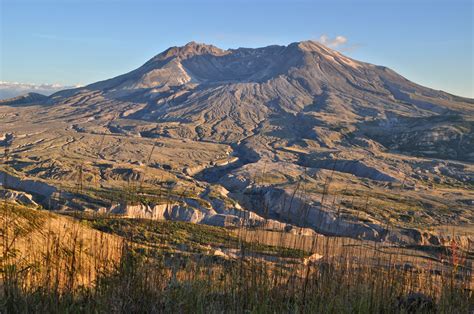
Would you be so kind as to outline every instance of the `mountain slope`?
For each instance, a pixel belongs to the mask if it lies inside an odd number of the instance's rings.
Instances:
[[[161,127],[149,130],[149,134],[191,137],[195,139],[232,143],[253,135],[260,124],[265,121],[277,129],[283,128],[274,118],[297,115],[300,119],[313,125],[332,126],[343,123],[355,124],[370,120],[390,123],[399,119],[451,114],[474,115],[473,101],[419,86],[405,79],[389,69],[353,60],[315,42],[308,41],[284,46],[272,46],[256,49],[221,50],[215,47],[192,42],[183,47],[174,47],[156,56],[136,70],[112,79],[92,84],[83,88],[54,94],[51,101],[57,105],[65,104],[83,108],[89,106],[97,107],[99,103],[114,100],[115,116],[158,123]],[[107,115],[103,113],[94,115],[97,120]],[[304,133],[315,133],[310,129],[303,129]],[[139,104],[130,109],[130,102]],[[174,122],[181,125],[171,127]]]
[[[474,101],[417,85],[387,68],[354,60],[316,42],[306,41],[288,45],[223,50],[213,46],[192,42],[182,47],[173,47],[157,55],[137,69],[114,78],[79,88],[58,92],[36,106],[22,108],[0,107],[0,134],[12,144],[13,167],[19,176],[36,177],[73,189],[80,177],[98,188],[116,188],[137,180],[154,188],[160,183],[160,201],[164,182],[174,182],[172,202],[179,202],[177,217],[215,223],[222,215],[235,218],[242,207],[274,220],[312,228],[320,232],[378,239],[389,238],[382,226],[390,222],[400,226],[409,226],[472,223],[474,214],[469,207],[474,199],[472,188],[474,181]],[[308,211],[306,219],[295,220],[303,208]],[[214,194],[215,185],[221,185],[228,192]],[[102,200],[89,208],[97,209],[107,203]],[[79,162],[84,164],[80,173],[75,169]],[[140,208],[154,208],[147,203]],[[190,189],[194,195],[184,197]]]
[[[31,92],[26,94],[12,98],[1,100],[0,101],[0,105],[6,105],[10,106],[17,105],[23,105],[33,103],[38,103],[48,99],[48,97],[44,95],[37,93],[36,93]]]

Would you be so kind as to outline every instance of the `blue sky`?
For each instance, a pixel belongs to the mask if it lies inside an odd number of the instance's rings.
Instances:
[[[325,34],[329,42],[338,35],[347,41],[334,47],[353,58],[371,63],[388,66],[411,80],[426,86],[464,96],[474,97],[473,77],[474,73],[473,28],[474,0],[377,0],[291,1],[275,0],[191,1],[177,0],[173,1],[67,0],[1,0],[0,81],[36,83],[57,83],[65,85],[86,84],[118,75],[138,67],[150,58],[170,46],[181,45],[193,40],[213,44],[222,48],[256,47],[274,44],[286,44],[296,41],[321,38]]]

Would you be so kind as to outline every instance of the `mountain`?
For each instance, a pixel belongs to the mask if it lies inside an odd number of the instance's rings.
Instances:
[[[387,231],[381,226],[390,221],[402,227],[473,223],[473,214],[469,207],[473,201],[474,167],[474,100],[430,89],[411,82],[388,68],[354,60],[317,42],[305,41],[288,45],[223,50],[214,46],[192,42],[182,47],[172,47],[152,58],[139,68],[117,77],[78,88],[58,92],[32,106],[14,110],[8,106],[0,107],[0,116],[4,122],[0,128],[0,133],[13,138],[12,150],[16,159],[11,165],[18,176],[33,177],[55,185],[74,186],[80,178],[100,187],[114,187],[134,179],[152,185],[174,182],[177,195],[193,190],[199,206],[188,199],[178,199],[168,217],[216,224],[216,215],[233,216],[237,207],[280,222],[311,228],[319,232],[377,239],[387,238]],[[76,168],[79,161],[84,164],[79,175]],[[193,209],[184,215],[181,208]],[[398,239],[407,236],[401,233],[394,236]],[[301,219],[302,209],[309,212]]]
[[[302,133],[309,139],[316,138],[320,145],[331,146],[317,134],[339,125],[363,125],[368,127],[367,132],[372,132],[372,125],[389,125],[394,134],[384,140],[384,144],[393,145],[404,137],[402,148],[415,149],[418,154],[437,157],[474,160],[468,151],[451,147],[449,141],[458,142],[461,137],[469,145],[473,138],[458,128],[449,127],[453,118],[459,120],[470,129],[473,125],[462,117],[474,114],[473,100],[455,96],[423,87],[409,81],[387,68],[356,61],[349,58],[316,42],[308,41],[285,46],[272,46],[256,49],[222,50],[216,47],[192,42],[183,47],[173,47],[154,57],[138,69],[115,78],[53,95],[52,100],[55,104],[77,105],[82,108],[114,102],[113,115],[125,118],[159,123],[160,127],[142,131],[147,136],[181,136],[194,139],[230,143],[241,141],[266,129],[270,129],[274,132],[290,132],[286,137],[301,138]],[[435,129],[438,137],[447,137],[438,150],[431,149],[431,130],[414,130],[406,134],[406,124],[419,125],[434,116],[438,117]],[[285,126],[293,123],[298,120],[298,128],[289,131]],[[421,138],[425,142],[413,144],[413,138]],[[98,113],[93,117],[100,119],[107,115]]]
[[[3,100],[16,97],[21,96],[28,93],[37,93],[48,96],[54,93],[64,89],[68,89],[80,86],[66,86],[58,84],[40,84],[26,83],[16,82],[0,81],[0,100]]]
[[[42,102],[48,98],[47,96],[37,93],[30,92],[19,96],[7,99],[1,100],[0,101],[0,105],[6,105],[10,106],[15,105],[22,105],[32,103]]]

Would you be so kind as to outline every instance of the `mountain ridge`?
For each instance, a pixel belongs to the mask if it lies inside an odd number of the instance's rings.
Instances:
[[[223,50],[214,46],[192,42],[180,47],[172,47],[155,56],[138,68],[125,74],[76,89],[56,93],[49,98],[48,103],[58,106],[66,105],[63,111],[71,111],[71,103],[84,109],[90,105],[97,111],[101,103],[116,102],[115,106],[102,111],[93,118],[104,124],[109,123],[111,114],[122,119],[142,121],[160,124],[155,128],[135,131],[145,136],[166,136],[227,143],[240,142],[254,135],[256,130],[265,130],[267,134],[273,130],[288,129],[279,120],[298,116],[302,122],[299,131],[290,131],[288,136],[295,138],[304,133],[316,138],[324,147],[329,145],[320,136],[321,130],[315,130],[313,126],[318,125],[327,131],[337,125],[368,125],[367,121],[376,121],[380,125],[387,125],[413,118],[425,118],[438,115],[461,115],[470,120],[474,113],[474,101],[424,87],[410,81],[388,68],[357,61],[314,41],[302,41],[283,46],[274,45],[261,48],[243,48]],[[471,139],[469,131],[466,138]],[[368,131],[373,129],[369,124]]]
[[[252,55],[256,55],[260,57],[269,51],[278,52],[275,56],[289,50],[294,54],[298,50],[301,52],[306,52],[316,54],[321,58],[323,57],[336,63],[340,66],[348,66],[355,68],[365,66],[387,73],[392,76],[398,76],[408,82],[412,83],[392,70],[383,66],[380,66],[354,60],[345,56],[340,53],[314,41],[293,42],[286,46],[273,45],[260,48],[241,48],[224,50],[211,45],[191,42],[183,46],[169,48],[153,57],[138,68],[127,73],[113,78],[93,83],[78,89],[93,88],[98,84],[129,75],[141,69],[146,71],[151,67],[155,69],[164,67],[174,60],[181,62],[191,58],[205,55],[209,55],[215,57],[229,57],[229,55],[237,55],[237,57]],[[443,93],[445,97],[449,97],[450,94],[440,91],[429,89],[430,91]],[[469,101],[471,99],[458,96],[454,96],[465,101]],[[300,58],[309,57],[306,55],[299,55]],[[297,66],[302,66],[302,60],[297,60],[300,62]],[[187,75],[192,74],[191,69]]]
[[[0,100],[0,105],[20,105],[27,104],[35,102],[40,102],[45,101],[49,97],[42,94],[33,92],[30,92],[14,97]]]

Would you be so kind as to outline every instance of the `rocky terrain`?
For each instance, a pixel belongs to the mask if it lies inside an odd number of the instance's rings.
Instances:
[[[0,176],[4,196],[22,203],[40,204],[49,209],[95,211],[144,218],[178,220],[221,226],[263,226],[268,229],[298,233],[318,233],[372,240],[405,243],[440,243],[448,239],[439,231],[441,226],[459,226],[460,230],[471,229],[474,223],[474,100],[426,88],[409,81],[388,68],[354,60],[316,42],[306,41],[283,46],[223,50],[213,46],[192,42],[182,47],[173,47],[155,56],[139,68],[123,75],[83,87],[59,92],[48,97],[30,95],[0,102],[0,144],[5,151]]]

